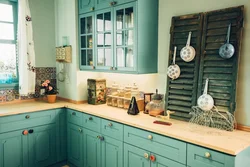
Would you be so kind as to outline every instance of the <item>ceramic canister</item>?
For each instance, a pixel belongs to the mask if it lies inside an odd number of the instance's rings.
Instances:
[[[209,79],[207,77],[206,82],[204,90],[203,95],[200,96],[197,101],[199,108],[200,108],[204,111],[208,111],[212,109],[214,105],[214,101],[212,97],[208,94],[207,95],[208,87],[208,83]]]
[[[174,52],[173,61],[172,65],[169,66],[167,71],[167,75],[172,79],[173,79],[173,80],[178,78],[180,76],[180,72],[181,72],[180,68],[176,63],[175,65],[176,52],[177,48],[175,45]]]

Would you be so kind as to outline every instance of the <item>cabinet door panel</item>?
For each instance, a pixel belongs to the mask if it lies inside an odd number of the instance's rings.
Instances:
[[[95,6],[94,1],[95,0],[81,0],[77,1],[79,2],[78,6],[79,4],[79,14],[90,12],[94,10],[94,4]]]
[[[111,138],[106,136],[104,136],[104,140],[105,141],[101,142],[102,153],[101,157],[102,161],[102,167],[122,167],[123,165],[123,144],[122,142]]]
[[[150,153],[149,152],[139,148],[132,146],[128,144],[124,144],[124,167],[150,167],[150,161],[149,159],[144,157],[144,155],[148,155],[149,157]]]
[[[24,167],[28,166],[27,161],[28,163],[27,146],[26,146],[27,136],[22,136],[22,131],[15,131],[13,132],[12,132],[0,134],[0,167]]]
[[[67,132],[67,136],[68,154],[68,160],[71,164],[72,163],[77,166],[83,166],[83,148],[82,142],[83,144],[83,137],[82,128],[78,126],[72,124],[68,124]]]
[[[100,139],[97,138],[97,137],[99,134],[95,132],[91,131],[85,129],[84,132],[84,154],[85,160],[84,158],[85,166],[88,167],[99,167],[102,165],[100,164],[101,158],[100,160],[101,154],[100,143]]]
[[[56,162],[56,131],[55,124],[51,124],[53,125],[49,125],[41,126],[29,129],[28,142],[29,140],[29,160],[30,166],[42,167],[50,165]],[[33,132],[30,131],[33,130]]]

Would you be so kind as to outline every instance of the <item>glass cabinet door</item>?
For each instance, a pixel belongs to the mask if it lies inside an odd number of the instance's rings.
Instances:
[[[109,10],[107,10],[100,13],[99,11],[96,15],[96,59],[96,69],[113,69],[113,44],[112,22],[112,18],[111,11]]]
[[[117,70],[121,70],[130,71],[134,70],[135,66],[135,49],[134,51],[135,45],[135,18],[134,16],[135,10],[134,6],[130,4],[131,5],[123,6],[123,8],[119,7],[115,9],[115,39],[115,51],[114,49],[115,55],[115,64],[117,68]]]
[[[94,30],[93,23],[93,15],[91,14],[89,15],[81,15],[80,18],[80,40],[80,68],[83,69],[93,69],[94,67],[94,59],[93,54],[94,56],[93,43],[94,39],[93,38],[93,28]]]

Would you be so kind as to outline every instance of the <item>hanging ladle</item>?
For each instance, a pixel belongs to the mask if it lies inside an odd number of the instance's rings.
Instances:
[[[167,74],[172,80],[177,79],[180,75],[180,71],[181,73],[180,68],[177,64],[175,64],[176,53],[177,47],[175,46],[174,50],[173,61],[172,65],[169,66],[167,70]]]

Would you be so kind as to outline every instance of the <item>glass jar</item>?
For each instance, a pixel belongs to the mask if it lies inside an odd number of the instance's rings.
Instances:
[[[107,105],[112,106],[112,97],[108,96],[107,97],[106,102],[107,100]]]
[[[117,101],[119,109],[120,108],[124,108],[124,105],[123,98],[118,98]]]
[[[140,93],[137,85],[134,83],[134,84],[131,88],[131,97],[133,97],[133,96],[138,100],[140,97]]]
[[[124,101],[124,109],[128,109],[130,104],[130,100],[126,99],[124,99],[123,103]]]
[[[124,96],[125,98],[129,98],[130,100],[131,96],[131,87],[132,86],[129,85],[125,86],[124,91]]]
[[[123,87],[121,85],[118,90],[118,96],[120,97],[124,97],[125,92]]]
[[[147,104],[146,109],[147,109],[150,116],[152,116],[163,115],[164,113],[165,108],[163,95],[158,94],[158,90],[156,90],[156,94],[153,94],[152,97],[152,101],[151,101]]]
[[[118,89],[119,87],[117,83],[116,85],[115,81],[112,85],[111,90],[111,95],[114,96],[118,96]]]
[[[116,97],[112,97],[112,106],[117,107],[118,105],[117,98]]]

